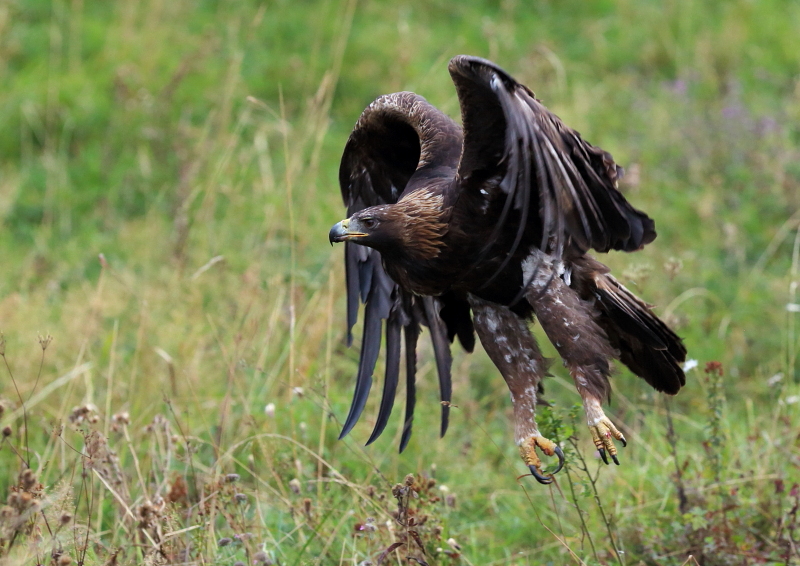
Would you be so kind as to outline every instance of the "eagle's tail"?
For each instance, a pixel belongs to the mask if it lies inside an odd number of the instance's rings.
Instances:
[[[591,270],[591,276],[583,281],[590,286],[600,313],[598,323],[604,328],[613,347],[619,351],[621,360],[632,372],[646,380],[656,390],[670,394],[676,394],[685,383],[685,376],[682,366],[686,356],[686,349],[681,340],[667,325],[652,312],[651,307],[625,288],[606,269],[602,270],[595,269]]]

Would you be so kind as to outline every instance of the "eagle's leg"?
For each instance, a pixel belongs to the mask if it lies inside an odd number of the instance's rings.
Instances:
[[[582,299],[576,291],[569,286],[570,272],[558,261],[539,252],[526,261],[525,268],[526,279],[533,281],[525,294],[543,329],[558,351],[571,375],[581,397],[592,439],[603,461],[608,464],[607,453],[618,465],[617,450],[612,439],[617,439],[626,447],[626,440],[620,431],[606,416],[601,405],[603,400],[609,398],[610,388],[611,360],[616,357],[616,352],[609,342],[606,333],[595,320],[596,311],[592,303]]]
[[[546,477],[541,470],[541,461],[536,451],[537,446],[546,456],[558,455],[559,463],[555,473],[563,466],[564,456],[560,447],[539,433],[535,420],[538,385],[547,368],[547,364],[525,321],[508,308],[470,295],[469,299],[473,314],[473,323],[483,347],[506,381],[513,404],[515,427],[515,437],[522,459],[539,482],[545,484],[553,483],[552,475]]]

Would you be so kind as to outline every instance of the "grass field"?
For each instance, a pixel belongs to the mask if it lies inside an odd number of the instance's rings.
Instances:
[[[679,565],[800,564],[800,296],[800,3],[789,1],[569,1],[359,2],[355,0],[185,1],[6,0],[0,7],[0,403],[0,564],[180,564]],[[626,196],[656,219],[659,238],[639,254],[605,257],[619,278],[647,300],[678,330],[696,363],[681,394],[668,400],[625,371],[618,373],[609,414],[630,439],[619,468],[601,466],[574,406],[579,399],[560,363],[545,386],[553,405],[540,419],[567,447],[569,467],[547,488],[526,477],[513,442],[511,406],[504,382],[483,353],[454,356],[454,404],[449,433],[439,440],[437,394],[430,350],[423,351],[416,431],[405,454],[398,455],[399,409],[381,439],[364,449],[377,410],[374,398],[357,428],[343,441],[336,440],[351,397],[358,350],[345,348],[342,249],[328,246],[327,230],[344,215],[337,182],[338,158],[361,109],[381,93],[412,89],[455,117],[459,108],[445,65],[458,52],[490,57],[531,88],[552,110],[627,168]]]

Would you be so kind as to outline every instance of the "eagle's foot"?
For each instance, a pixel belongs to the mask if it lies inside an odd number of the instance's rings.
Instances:
[[[547,485],[553,482],[553,475],[562,469],[564,462],[564,454],[561,448],[557,444],[542,436],[536,435],[528,438],[522,442],[519,446],[521,456],[524,462],[529,468],[533,476],[539,483]],[[547,476],[543,475],[541,468],[541,461],[536,451],[536,447],[539,447],[544,454],[548,456],[556,455],[558,458],[558,465],[557,469]]]
[[[607,457],[607,453],[616,465],[620,465],[617,456],[617,450],[612,440],[617,438],[622,444],[624,448],[627,444],[625,437],[607,417],[603,416],[589,426],[593,441],[604,463],[608,466],[609,462]]]

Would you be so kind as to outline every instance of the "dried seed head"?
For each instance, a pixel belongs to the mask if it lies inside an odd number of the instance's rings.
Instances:
[[[7,499],[8,505],[20,513],[22,513],[33,507],[34,499],[31,493],[15,491],[10,493]]]
[[[72,518],[71,514],[65,513],[60,516],[59,521],[62,526],[65,526],[71,522]]]
[[[289,487],[293,493],[298,494],[300,493],[301,489],[301,483],[296,477],[289,482]]]
[[[239,503],[243,503],[247,502],[247,497],[245,494],[241,493],[236,493],[234,496],[234,500]]]
[[[232,539],[228,537],[223,537],[219,539],[217,543],[219,547],[224,547],[229,545],[232,541]]]
[[[7,504],[11,507],[16,508],[14,509],[19,509],[21,505],[21,498],[20,493],[16,491],[12,491],[7,498]]]
[[[112,422],[123,425],[130,425],[130,416],[128,412],[123,412],[112,415]]]
[[[164,498],[159,495],[156,495],[153,502],[154,503],[154,507],[157,513],[159,513],[163,511],[166,505],[166,502]]]
[[[272,418],[275,416],[276,407],[275,403],[268,403],[265,407],[264,411],[265,411],[266,416]]]
[[[72,560],[70,556],[66,554],[62,554],[58,559],[57,564],[59,566],[68,566],[72,564]]]
[[[2,434],[3,438],[7,438],[11,436],[12,434],[12,428],[8,425],[2,429]]]
[[[457,503],[457,499],[456,494],[452,493],[448,493],[445,497],[445,502],[446,506],[451,508],[455,508]]]
[[[414,474],[408,474],[405,478],[404,483],[405,485],[411,487],[414,483],[415,479]]]
[[[148,523],[157,513],[155,508],[151,502],[146,502],[139,506],[138,511],[139,516],[144,523]]]
[[[253,555],[253,559],[256,564],[262,564],[266,566],[270,566],[274,565],[274,562],[270,556],[264,551],[259,551]]]
[[[29,491],[37,484],[37,480],[35,474],[29,467],[21,473],[20,478],[20,484],[25,491]]]
[[[233,483],[238,481],[240,478],[239,474],[234,473],[230,473],[232,474],[227,474],[225,477],[225,482],[229,483]]]
[[[40,335],[38,335],[38,341],[43,351],[47,349],[47,348],[54,338],[49,334],[49,333],[44,336]]]
[[[92,414],[97,412],[97,408],[93,403],[89,403],[82,406],[73,408],[69,416],[70,422],[77,424],[85,420],[89,420]]]

